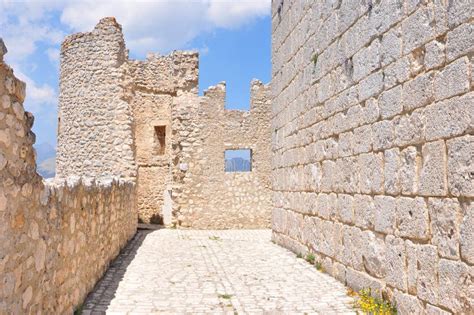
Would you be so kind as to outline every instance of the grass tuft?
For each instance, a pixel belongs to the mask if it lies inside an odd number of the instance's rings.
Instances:
[[[315,255],[312,253],[308,253],[306,256],[306,261],[312,264],[314,264],[315,260]]]

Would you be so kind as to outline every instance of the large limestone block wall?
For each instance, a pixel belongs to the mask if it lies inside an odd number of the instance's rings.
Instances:
[[[126,77],[128,100],[132,106],[136,154],[136,161],[138,168],[137,185],[138,183],[137,198],[140,221],[150,223],[171,224],[171,200],[165,197],[170,194],[172,184],[171,163],[172,159],[171,136],[171,116],[173,100],[183,93],[191,93],[197,95],[198,71],[198,55],[194,52],[183,52],[177,51],[165,56],[150,53],[145,61],[128,60]],[[165,127],[165,147],[161,153],[158,149],[160,145],[156,133],[155,127]]]
[[[132,178],[136,176],[136,170],[133,144],[132,121],[132,111],[127,99],[126,91],[123,85],[128,57],[120,25],[112,18],[104,18],[97,25],[91,33],[78,33],[67,37],[61,45],[60,88],[58,123],[58,147],[56,161],[56,173],[58,177],[65,177],[70,175],[87,176],[95,176],[112,175]]]
[[[221,83],[205,92],[203,97],[185,94],[175,99],[172,115],[173,135],[172,140],[173,152],[173,217],[179,226],[198,228],[261,228],[270,226],[271,196],[271,185],[270,176],[271,168],[270,117],[269,86],[254,80],[251,85],[251,106],[248,112],[225,109],[225,84]],[[226,149],[252,149],[252,172],[225,172],[225,162],[224,155]]]
[[[474,123],[473,61],[474,43],[474,6],[472,1],[292,1],[274,0],[272,4],[273,184],[273,237],[276,242],[298,252],[314,251],[328,272],[355,289],[367,287],[383,291],[386,296],[396,302],[401,314],[474,314],[474,165]]]
[[[102,275],[110,262],[136,231],[135,183],[111,178],[91,179],[80,179],[76,177],[68,177],[67,182],[59,179],[54,182],[44,182],[36,172],[35,153],[32,146],[35,141],[35,135],[31,131],[34,116],[24,111],[22,103],[25,96],[25,84],[14,77],[13,72],[3,61],[3,43],[0,38],[0,259],[0,314],[71,314]]]

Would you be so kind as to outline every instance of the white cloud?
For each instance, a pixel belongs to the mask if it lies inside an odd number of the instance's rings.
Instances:
[[[145,56],[147,52],[157,52],[166,53],[174,49],[181,49],[188,45],[193,39],[202,34],[219,28],[236,29],[261,17],[270,15],[270,0],[172,0],[138,1],[86,0],[80,1],[54,0],[28,1],[24,2],[0,0],[0,37],[3,37],[9,51],[6,57],[7,62],[12,64],[18,77],[27,83],[27,94],[26,105],[29,111],[37,113],[57,104],[57,93],[54,88],[39,79],[35,82],[28,74],[35,69],[37,62],[44,62],[37,56],[46,55],[51,63],[51,73],[57,72],[59,45],[67,34],[80,31],[91,31],[101,18],[114,15],[123,28],[128,48],[137,55]],[[208,49],[204,42],[201,52],[206,55]],[[45,50],[39,52],[39,47]]]
[[[53,64],[57,66],[59,64],[60,54],[60,50],[57,48],[48,48],[46,51],[46,53],[49,59]]]
[[[27,97],[25,101],[25,106],[27,110],[35,114],[36,114],[46,109],[47,110],[49,106],[56,106],[58,101],[57,94],[54,88],[47,84],[38,84],[23,72],[21,70],[21,66],[13,63],[12,67],[15,73],[15,76],[26,83],[26,91]]]
[[[244,1],[217,1],[215,0],[210,2],[208,10],[208,18],[216,26],[228,28],[236,28],[244,24],[250,19],[266,16],[270,13],[270,1]]]
[[[103,16],[115,16],[120,24],[122,24],[128,47],[134,52],[143,56],[149,51],[167,52],[174,49],[180,49],[197,36],[217,28],[237,28],[247,23],[270,13],[270,0],[242,0],[238,1],[226,0],[214,0],[186,1],[182,0],[166,1],[144,2],[116,1],[103,1],[88,0],[79,2],[73,2],[65,6],[61,16],[61,22],[69,27],[74,31],[90,31]]]

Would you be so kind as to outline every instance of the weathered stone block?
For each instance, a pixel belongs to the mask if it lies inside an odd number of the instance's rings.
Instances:
[[[363,270],[363,264],[362,253],[361,248],[364,246],[363,241],[363,235],[361,230],[357,227],[344,225],[343,230],[343,239],[342,239],[344,246],[339,260],[346,265],[358,270]]]
[[[337,262],[334,262],[333,267],[333,271],[332,275],[338,280],[343,283],[346,283],[346,266]]]
[[[473,51],[474,43],[474,23],[467,23],[463,24],[451,31],[447,33],[446,50],[447,50],[446,55],[448,61],[454,60],[460,56],[467,54]]]
[[[385,254],[386,250],[385,243],[383,238],[377,236],[371,231],[363,231],[364,243],[365,245],[362,250],[363,252],[363,261],[365,269],[369,274],[377,278],[381,278],[385,277],[386,273],[386,259]]]
[[[463,203],[464,215],[460,229],[460,249],[461,257],[470,264],[474,264],[474,202],[468,202]]]
[[[470,64],[467,57],[463,57],[447,66],[441,71],[434,76],[434,82],[435,100],[440,100],[469,91],[470,86],[469,69]]]
[[[414,13],[407,18],[402,22],[403,48],[403,53],[406,54],[425,43],[435,36],[435,30],[433,27],[434,18],[433,13],[428,7],[422,6]]]
[[[361,154],[358,159],[359,163],[360,177],[360,193],[381,193],[383,190],[383,157],[382,153],[369,153],[367,154]]]
[[[468,267],[465,263],[443,259],[439,261],[438,271],[439,283],[439,304],[449,309],[455,313],[462,313],[469,314],[474,312],[474,299],[472,294],[474,271],[472,267]]]
[[[339,194],[338,197],[337,202],[337,206],[339,217],[339,218],[342,222],[350,224],[354,223],[354,214],[353,201],[353,197],[350,195],[343,194]]]
[[[273,208],[272,213],[272,229],[280,233],[286,233],[287,221],[287,211],[283,209],[277,208]]]
[[[370,125],[365,125],[354,129],[353,144],[353,153],[356,154],[364,153],[369,152],[372,150],[373,137],[372,129]]]
[[[357,53],[353,56],[353,65],[354,69],[353,74],[353,78],[356,82],[367,76],[369,74],[380,67],[380,52],[379,54],[380,47],[380,43],[379,39],[375,39],[369,46],[363,49]]]
[[[444,64],[446,58],[445,55],[445,46],[443,43],[436,40],[433,40],[425,46],[424,66],[428,70],[439,67]]]
[[[385,89],[389,89],[398,84],[402,83],[406,81],[410,78],[410,63],[409,59],[406,55],[405,57],[401,58],[389,65],[384,69],[384,79]]]
[[[466,136],[449,140],[447,141],[448,153],[448,185],[450,193],[455,196],[463,196],[474,197],[473,167],[472,163],[473,157],[474,136],[466,135]]]
[[[419,186],[418,190],[421,195],[430,196],[443,196],[447,194],[446,169],[445,165],[447,160],[446,153],[446,147],[443,140],[441,141],[431,142],[424,145],[422,151],[422,165],[420,173]]]
[[[389,90],[384,92],[380,96],[378,100],[380,111],[380,113],[383,119],[390,118],[402,112],[403,111],[402,100],[402,87],[403,86],[399,85]]]
[[[395,148],[384,151],[384,185],[385,193],[391,195],[396,195],[400,193],[400,189],[399,170],[401,166],[400,156],[400,152],[398,148]]]
[[[424,106],[428,104],[434,100],[433,91],[433,73],[429,72],[421,75],[403,84],[403,94],[402,101],[404,110],[412,110],[416,108]]]
[[[330,161],[326,160],[322,162],[322,170],[321,187],[321,191],[324,192],[329,192],[332,190],[333,184],[334,173],[336,165],[335,161]]]
[[[420,300],[416,297],[408,294],[405,294],[397,290],[395,290],[394,296],[398,311],[401,315],[422,314],[424,313],[424,309],[423,305]]]
[[[432,305],[428,304],[426,304],[426,314],[429,315],[448,315],[453,314],[449,312],[441,309]]]
[[[419,144],[425,142],[425,129],[426,121],[424,113],[424,109],[417,109],[410,114],[396,117],[393,120],[395,131],[395,144],[399,146],[404,146],[414,144]]]
[[[383,120],[372,125],[373,141],[373,150],[380,150],[389,148],[393,146],[395,139],[395,130],[393,122],[388,120]]]
[[[437,249],[435,246],[427,245],[417,245],[417,264],[418,268],[417,279],[417,296],[423,300],[427,301],[433,304],[438,304],[438,278],[436,272],[438,265],[438,260]]]
[[[413,198],[403,197],[398,198],[397,210],[398,232],[399,236],[417,239],[428,239],[429,228],[428,223],[429,221],[427,208],[424,199],[420,197]]]
[[[359,101],[363,101],[371,97],[377,96],[383,89],[384,83],[384,76],[382,71],[380,71],[373,73],[361,81],[358,86],[359,94]]]
[[[374,199],[375,216],[374,223],[375,231],[380,232],[387,234],[393,234],[395,230],[396,224],[396,216],[397,212],[396,203],[396,199],[392,197],[386,196],[375,196]]]
[[[387,235],[385,240],[386,244],[386,273],[385,280],[387,284],[406,292],[407,290],[406,260],[406,255],[405,244],[403,239],[397,238],[392,235]]]
[[[317,215],[325,219],[329,219],[335,216],[336,210],[336,201],[337,199],[336,194],[332,193],[333,194],[326,194],[322,193],[317,196],[317,202],[316,200],[317,208]]]
[[[339,141],[338,145],[339,155],[340,157],[344,157],[352,155],[353,149],[353,133],[351,132],[346,132],[339,135]]]
[[[428,207],[431,223],[432,244],[437,246],[440,257],[444,257],[454,259],[459,259],[459,253],[460,226],[462,219],[462,212],[458,201],[454,199],[429,198],[428,203]]]
[[[398,28],[394,28],[384,34],[382,38],[380,50],[380,54],[381,64],[383,66],[387,65],[396,60],[400,58],[402,53],[402,49],[401,30]]]
[[[359,227],[367,229],[368,228],[372,228],[374,224],[375,210],[373,201],[372,196],[366,195],[362,195],[356,194],[354,197],[354,202],[353,204],[355,216],[355,225]]]
[[[374,294],[381,296],[380,295],[385,286],[383,282],[374,278],[370,276],[365,273],[355,270],[351,268],[346,268],[346,281],[348,286],[352,288],[356,291],[360,291],[362,289],[370,288]]]
[[[426,126],[425,130],[426,134],[426,139],[428,141],[460,135],[471,128],[474,120],[474,93],[468,93],[466,95],[449,99],[430,105],[426,107],[424,113],[426,117]]]
[[[401,163],[399,174],[401,189],[402,193],[411,195],[416,193],[418,189],[417,180],[418,182],[418,175],[417,170],[420,163],[420,159],[418,155],[417,149],[414,147],[408,147],[401,151],[400,157]]]

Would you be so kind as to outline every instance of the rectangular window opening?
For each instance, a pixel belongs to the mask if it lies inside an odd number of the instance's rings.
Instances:
[[[154,148],[155,154],[159,155],[163,155],[165,154],[166,142],[166,126],[155,126],[154,129],[155,133],[154,138]]]
[[[231,150],[225,150],[225,172],[252,172],[252,149],[233,149]]]

